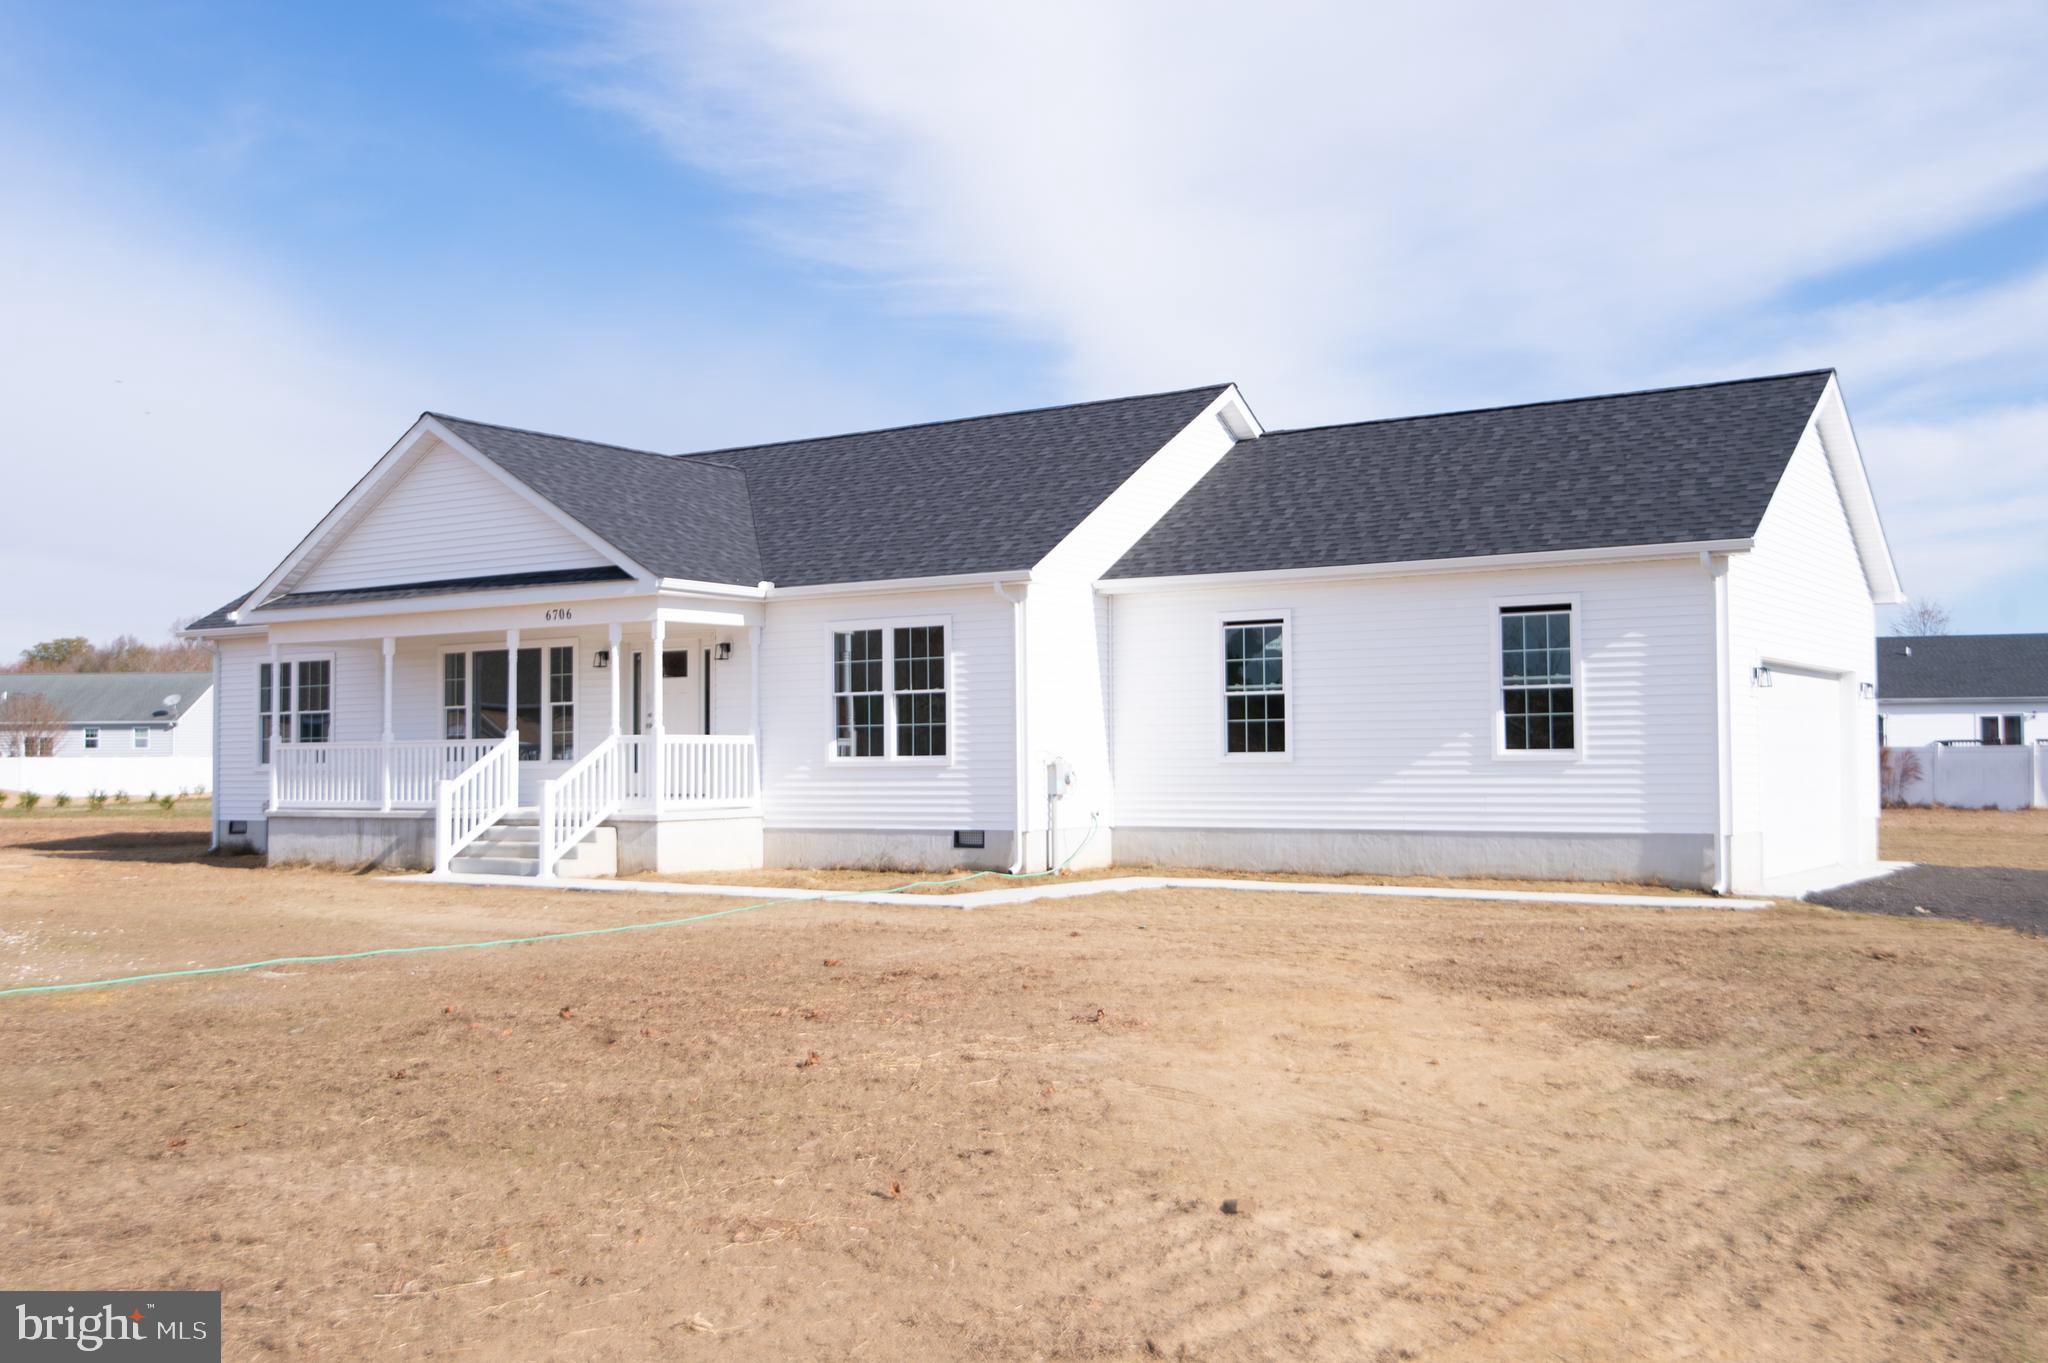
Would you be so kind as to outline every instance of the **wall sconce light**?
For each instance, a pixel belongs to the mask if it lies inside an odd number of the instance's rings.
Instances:
[[[1876,698],[1876,683],[1868,681],[1859,684],[1859,693],[1862,699],[1868,700]]]
[[[1771,669],[1766,665],[1758,665],[1752,669],[1752,685],[1759,688],[1769,688],[1773,685]]]
[[[597,670],[603,670],[609,668],[610,658],[610,650],[601,650],[594,653],[592,660],[592,667]]]
[[[731,658],[732,646],[731,641],[720,641],[717,646],[717,658],[722,661]]]

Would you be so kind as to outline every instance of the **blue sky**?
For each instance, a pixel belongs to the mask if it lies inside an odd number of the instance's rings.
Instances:
[[[1273,427],[1838,365],[1909,590],[1947,601],[1966,630],[2048,630],[2048,90],[2048,19],[2038,6],[1577,6],[1561,17],[1514,6],[1294,7],[1253,17],[1233,6],[664,4],[16,4],[0,6],[0,448],[25,517],[0,542],[0,614],[0,654],[54,633],[154,633],[251,585],[424,407],[663,449],[689,449],[1235,378]]]

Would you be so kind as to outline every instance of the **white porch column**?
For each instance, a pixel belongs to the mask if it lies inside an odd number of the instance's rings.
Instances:
[[[271,733],[268,769],[268,803],[266,812],[276,810],[278,799],[278,773],[281,756],[279,749],[282,739],[281,706],[279,705],[281,678],[280,648],[274,639],[269,646]]]
[[[610,625],[608,638],[609,656],[609,697],[610,735],[616,739],[622,735],[622,719],[620,705],[620,670],[625,665],[622,653],[622,626],[615,622]]]
[[[663,651],[665,636],[665,625],[657,611],[651,626],[651,698],[649,748],[653,782],[650,794],[654,810],[659,815],[665,803],[665,760],[663,699],[664,685]]]
[[[519,736],[518,717],[518,662],[520,631],[514,628],[507,631],[507,707],[506,734],[514,742],[516,762]]]
[[[762,739],[760,650],[763,630],[761,625],[754,625],[749,628],[748,647],[750,691],[750,732],[753,740],[752,779],[754,798],[759,801],[762,795]]]
[[[394,636],[385,636],[382,641],[383,672],[382,677],[382,729],[379,762],[381,810],[388,813],[392,807],[392,745],[394,741],[393,712],[393,681],[396,640]]]

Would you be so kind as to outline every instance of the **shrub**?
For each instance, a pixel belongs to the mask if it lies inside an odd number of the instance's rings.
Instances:
[[[72,802],[72,798],[69,794],[61,793],[55,796],[54,803],[57,808],[67,808]]]
[[[96,790],[89,793],[87,797],[87,802],[90,809],[97,811],[104,809],[109,797],[105,792]]]
[[[155,800],[155,802],[162,810],[169,811],[173,809],[175,802],[175,797],[171,795],[165,795]]]
[[[127,805],[130,801],[130,795],[124,790],[116,792],[113,797],[114,804]]]
[[[26,790],[19,793],[17,800],[19,807],[26,811],[33,811],[40,802],[41,796],[35,792]]]
[[[1888,746],[1880,749],[1881,790],[1882,802],[1888,806],[1900,806],[1904,804],[1909,791],[1924,779],[1924,768],[1918,753],[1911,748],[1895,749]]]

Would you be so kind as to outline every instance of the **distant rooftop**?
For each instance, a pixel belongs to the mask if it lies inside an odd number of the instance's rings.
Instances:
[[[1878,683],[1880,700],[2048,700],[2048,634],[1885,636],[1878,640]]]
[[[73,724],[129,724],[162,723],[180,716],[212,688],[212,675],[207,672],[107,672],[103,673],[34,673],[0,674],[0,694],[42,694],[64,710]],[[180,697],[174,706],[166,706],[166,697]]]

